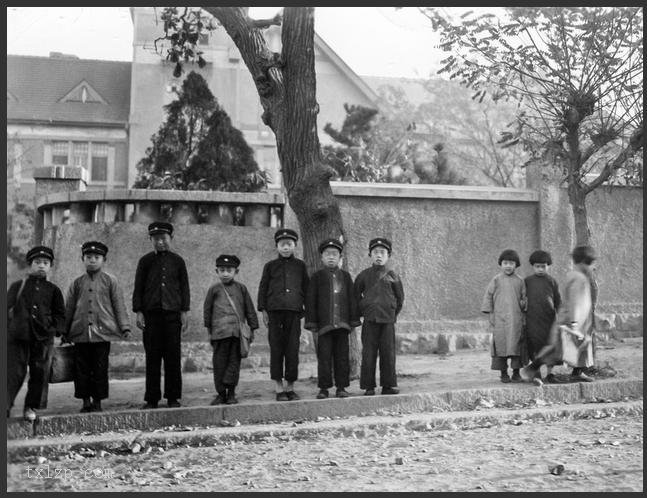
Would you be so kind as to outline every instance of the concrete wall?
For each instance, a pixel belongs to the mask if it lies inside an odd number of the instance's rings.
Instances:
[[[524,260],[537,244],[536,216],[537,204],[530,202],[482,201],[458,199],[426,199],[382,198],[349,196],[339,198],[349,242],[347,255],[350,272],[354,276],[370,264],[367,247],[370,239],[380,236],[388,237],[393,243],[392,264],[403,280],[406,304],[401,315],[401,321],[422,321],[444,319],[472,319],[481,317],[479,310],[484,290],[491,278],[499,271],[497,260],[501,251],[507,248],[514,248]],[[526,262],[521,269],[521,273],[527,273],[529,266]]]
[[[642,313],[643,292],[643,189],[635,187],[602,187],[591,193],[587,198],[587,208],[592,239],[592,244],[598,252],[597,272],[600,290],[600,311],[619,313],[634,312],[639,309]]]
[[[544,211],[552,213],[551,227],[540,227],[542,198],[533,190],[456,186],[350,185],[334,181],[333,191],[339,200],[348,240],[345,256],[353,278],[370,263],[367,253],[368,240],[379,235],[393,240],[392,266],[403,278],[406,300],[400,321],[399,331],[422,333],[450,328],[484,332],[479,306],[486,284],[499,270],[497,259],[502,249],[513,248],[520,254],[522,265],[518,272],[523,278],[532,272],[527,260],[530,253],[541,246],[552,253],[555,262],[550,271],[561,284],[571,267],[569,254],[572,247],[569,207],[563,188],[556,191],[557,203],[550,208],[544,204]],[[600,254],[598,276],[601,288],[598,309],[604,313],[642,313],[642,190],[616,187],[613,191],[601,190],[591,195],[589,206],[593,241]],[[274,228],[198,225],[176,226],[175,248],[187,261],[191,285],[192,304],[190,340],[203,340],[202,307],[207,288],[214,280],[214,260],[219,253],[235,253],[243,260],[239,280],[247,285],[256,303],[257,287],[264,263],[275,257],[273,238]],[[75,276],[81,274],[80,245],[88,239],[102,240],[111,247],[106,270],[118,275],[130,303],[137,259],[150,250],[145,223],[76,223],[45,230],[44,243],[53,244],[57,257],[52,280],[66,288]],[[293,212],[286,207],[284,226],[297,227]]]
[[[206,336],[202,318],[203,304],[208,287],[216,281],[215,260],[220,253],[237,254],[242,262],[237,279],[248,287],[255,305],[262,268],[265,262],[275,257],[273,237],[275,229],[268,227],[263,228],[230,226],[220,227],[197,225],[176,225],[172,249],[185,258],[191,290],[190,332],[186,340],[205,341]],[[44,244],[54,246],[56,258],[51,278],[66,293],[72,281],[84,272],[81,256],[81,244],[88,240],[99,240],[105,242],[109,248],[105,270],[115,275],[121,284],[124,291],[128,309],[132,311],[132,296],[136,266],[140,257],[153,249],[147,234],[147,224],[118,222],[114,223],[89,223],[67,224],[47,229],[44,234]],[[133,313],[132,320],[134,339],[141,338],[141,333],[136,327]]]

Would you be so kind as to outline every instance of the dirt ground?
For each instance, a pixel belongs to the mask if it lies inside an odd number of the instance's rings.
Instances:
[[[107,455],[91,458],[66,459],[13,463],[8,465],[8,491],[293,491],[561,491],[566,492],[643,491],[643,416],[619,416],[614,418],[567,420],[478,428],[426,431],[398,426],[382,432],[363,430],[348,437],[328,436],[324,433],[303,438],[273,437],[253,443],[230,442],[216,447],[156,449],[149,454]],[[560,465],[564,471],[558,476],[549,471]]]
[[[397,357],[398,384],[402,393],[423,392],[439,392],[457,389],[500,387],[498,372],[490,370],[490,357],[488,351],[476,350],[459,350],[455,354],[443,355],[401,355]],[[615,378],[643,378],[643,338],[609,342],[601,345],[598,352],[599,365],[612,365],[616,372]],[[268,368],[242,369],[237,394],[240,403],[268,403],[276,400]],[[110,398],[102,403],[105,411],[139,408],[143,404],[144,386],[144,377],[127,379],[110,379]],[[187,406],[207,406],[216,395],[211,372],[199,373],[183,374],[183,388],[182,405]],[[39,412],[44,415],[79,412],[81,401],[74,398],[74,383],[50,384],[48,409]],[[300,380],[294,385],[302,398],[314,399],[318,391],[316,381],[316,362],[301,363],[299,370]],[[26,384],[17,397],[12,415],[20,416],[26,389]],[[358,380],[352,380],[348,390],[351,396],[363,396]],[[554,371],[566,380],[570,370],[564,367],[558,367]],[[519,384],[505,384],[510,389],[520,388]],[[166,403],[162,400],[160,407]]]

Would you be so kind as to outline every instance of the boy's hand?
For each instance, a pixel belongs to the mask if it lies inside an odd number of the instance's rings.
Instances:
[[[143,312],[137,312],[136,322],[136,326],[142,330],[144,330],[145,326],[145,321]]]
[[[263,310],[262,313],[262,317],[264,325],[267,329],[269,322],[269,316],[267,312],[268,311]]]
[[[187,311],[183,311],[182,313],[181,311],[181,325],[182,323],[181,334],[184,336],[188,328],[188,313]]]

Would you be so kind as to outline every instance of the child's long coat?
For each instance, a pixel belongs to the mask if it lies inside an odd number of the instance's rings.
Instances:
[[[520,344],[524,318],[523,314],[526,306],[526,292],[524,280],[515,273],[509,276],[499,272],[489,283],[484,295],[481,307],[481,311],[489,314],[490,331],[492,335],[492,356],[504,357],[513,356],[519,356],[521,352]]]

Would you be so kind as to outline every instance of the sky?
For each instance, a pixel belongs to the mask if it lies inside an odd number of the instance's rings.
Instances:
[[[437,70],[439,60],[444,57],[443,53],[433,47],[438,44],[438,35],[432,31],[429,21],[414,8],[410,7],[397,10],[391,7],[318,7],[315,11],[315,28],[324,41],[359,75],[419,78],[428,77]],[[17,55],[33,55],[48,56],[51,51],[73,54],[81,58],[130,61],[132,57],[132,24],[128,7],[7,7],[7,53]],[[250,10],[251,15],[256,18],[271,17],[278,8],[257,7]]]

